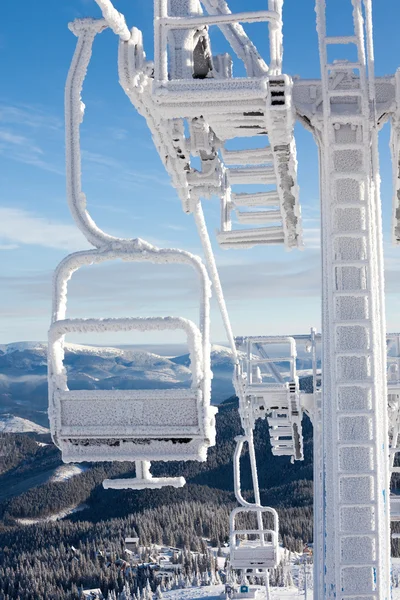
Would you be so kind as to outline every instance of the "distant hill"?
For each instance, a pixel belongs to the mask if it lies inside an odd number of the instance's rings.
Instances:
[[[70,389],[159,389],[190,386],[191,377],[188,354],[173,359],[139,349],[102,348],[72,344],[66,344],[65,361]],[[47,378],[47,345],[39,342],[20,342],[0,346],[0,414],[9,414],[32,421],[44,427],[48,427],[47,410],[48,401]],[[211,357],[214,370],[214,378],[212,384],[212,402],[217,404],[234,393],[231,379],[233,367],[232,356],[229,349],[218,346],[214,348]]]
[[[94,347],[67,343],[65,347],[65,361],[70,389],[160,389],[189,386],[191,379],[189,355],[185,354],[172,358],[152,353],[142,349]],[[0,415],[10,414],[31,421],[48,428],[47,408],[48,402],[47,377],[47,344],[39,342],[19,342],[0,346]],[[211,354],[211,364],[213,372],[212,389],[212,403],[219,404],[234,393],[232,382],[233,364],[232,353],[228,347],[214,345]],[[310,369],[310,357],[298,359],[298,369]],[[288,366],[281,365],[282,370]]]
[[[49,433],[49,429],[48,429],[28,420],[8,414],[2,414],[0,417],[0,433],[26,433],[31,432],[39,434],[44,434]]]

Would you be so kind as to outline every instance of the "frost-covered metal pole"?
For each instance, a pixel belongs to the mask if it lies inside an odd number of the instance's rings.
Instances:
[[[371,1],[353,0],[354,35],[326,36],[325,0],[316,0],[321,66],[323,111],[316,135],[320,142],[322,244],[323,285],[322,290],[323,356],[322,361],[323,383],[322,411],[323,449],[323,492],[324,528],[315,532],[317,547],[323,549],[324,577],[324,598],[378,598],[384,600],[390,595],[388,439],[387,428],[385,345],[386,333],[383,294],[382,235],[381,230],[375,106],[371,24]],[[357,62],[331,61],[330,53],[338,45],[356,48]],[[365,44],[364,26],[368,34]]]

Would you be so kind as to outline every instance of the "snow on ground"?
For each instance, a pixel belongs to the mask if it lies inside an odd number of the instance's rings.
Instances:
[[[28,526],[29,525],[40,523],[51,522],[56,521],[65,517],[69,515],[83,510],[89,507],[85,504],[80,505],[75,507],[71,507],[63,510],[57,513],[50,515],[46,517],[38,518],[34,519],[34,518],[30,519],[28,518],[16,519],[19,524]]]
[[[225,590],[225,585],[215,585],[213,586],[195,587],[173,590],[167,592],[163,592],[163,596],[164,600],[200,600],[204,598],[207,598],[211,600],[221,600],[221,594],[223,594]],[[299,590],[295,587],[272,587],[270,588],[272,600],[304,600],[304,592]],[[256,597],[260,598],[265,598],[265,588],[261,587],[260,590],[261,593]],[[311,600],[312,596],[312,590],[309,591],[307,600]]]
[[[65,481],[69,479],[74,476],[78,475],[84,472],[89,468],[85,466],[73,464],[65,464],[57,468],[54,473],[50,480],[52,482],[58,482]]]
[[[163,596],[164,600],[199,600],[203,598],[209,598],[213,600],[220,600],[220,595],[224,590],[224,585],[214,585],[210,586],[194,587],[172,590],[167,592],[163,592]]]
[[[49,429],[48,429],[28,420],[8,414],[0,415],[0,433],[21,433],[34,432],[40,434],[45,434],[49,433]]]

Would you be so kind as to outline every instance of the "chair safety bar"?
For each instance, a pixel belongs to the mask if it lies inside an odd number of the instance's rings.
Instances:
[[[235,545],[234,539],[236,535],[243,535],[247,534],[260,536],[261,541],[263,541],[263,534],[270,534],[273,541],[277,541],[279,532],[279,517],[277,511],[270,507],[252,506],[254,507],[237,507],[231,511],[230,518],[231,544]],[[239,530],[235,530],[235,520],[240,513],[251,513],[263,515],[264,514],[272,514],[274,522],[273,529]]]

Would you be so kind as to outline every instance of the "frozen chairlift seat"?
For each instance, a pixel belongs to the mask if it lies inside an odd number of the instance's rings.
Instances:
[[[294,136],[295,113],[292,101],[292,79],[282,73],[282,0],[268,0],[268,10],[231,13],[226,0],[154,0],[154,64],[146,60],[141,33],[134,27],[130,33],[121,14],[113,18],[110,0],[97,0],[107,22],[120,37],[119,72],[121,85],[132,103],[145,118],[152,134],[155,145],[181,199],[185,212],[193,212],[200,197],[207,198],[219,196],[221,204],[221,228],[217,238],[223,248],[246,248],[260,244],[284,244],[288,248],[302,247],[301,217],[298,199],[297,164]],[[246,77],[235,77],[232,71],[232,60],[229,54],[213,56],[209,28],[214,25],[219,28],[246,69]],[[270,64],[266,64],[240,23],[267,22],[269,30]],[[229,151],[225,144],[233,139],[257,137],[268,135],[269,144],[258,150],[241,149]],[[268,190],[261,193],[235,193],[231,187],[242,183],[268,185]],[[232,229],[231,212],[235,210],[242,229]],[[191,155],[200,158],[201,170],[191,166]]]
[[[235,376],[235,387],[239,388],[239,392],[244,401],[242,420],[247,419],[252,429],[257,418],[267,418],[269,429],[272,452],[275,456],[291,456],[296,460],[303,460],[302,417],[302,412],[300,404],[300,395],[299,382],[296,372],[296,343],[293,337],[279,337],[263,336],[257,337],[236,338],[236,343],[238,350],[242,350],[242,357]],[[276,351],[282,354],[276,357]],[[286,366],[286,374],[282,369]]]
[[[210,370],[209,307],[210,284],[203,264],[198,258],[185,251],[159,249],[146,244],[145,249],[94,250],[72,254],[61,262],[55,274],[53,297],[53,319],[49,333],[49,413],[52,435],[55,443],[61,449],[64,462],[102,461],[136,461],[137,480],[119,480],[106,482],[106,487],[161,487],[165,485],[184,485],[184,478],[151,480],[148,461],[206,460],[207,448],[215,443],[215,408],[210,405],[211,374]],[[158,263],[175,263],[189,265],[198,273],[200,284],[200,320],[199,327],[189,320],[178,317],[129,318],[117,319],[66,319],[67,283],[73,272],[83,266],[119,258],[128,261],[144,261]],[[191,359],[192,384],[190,389],[183,388],[160,390],[69,390],[67,383],[67,375],[64,363],[64,336],[70,333],[171,330],[180,329],[186,333]]]
[[[234,569],[270,569],[276,567],[278,563],[278,542],[279,522],[277,513],[273,508],[253,506],[255,507],[238,507],[231,512],[230,519],[230,566]],[[258,521],[261,517],[261,522],[265,514],[272,514],[274,523],[273,529],[238,529],[236,523],[239,516],[255,515]]]

